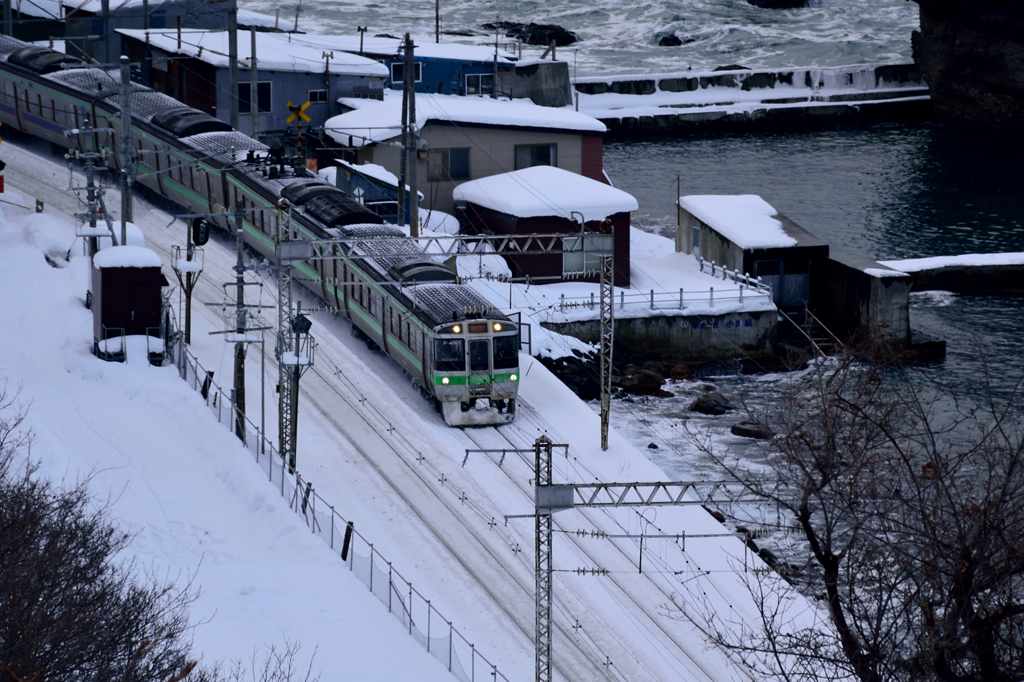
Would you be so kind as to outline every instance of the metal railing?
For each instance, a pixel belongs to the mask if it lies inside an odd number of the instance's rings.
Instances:
[[[277,489],[293,511],[303,518],[308,528],[336,552],[356,577],[382,602],[413,638],[462,682],[476,682],[478,672],[481,681],[508,682],[507,678],[448,620],[363,536],[330,504],[297,472],[290,472],[285,461],[256,425],[245,417],[245,445],[272,485]],[[236,422],[229,396],[178,339],[168,346],[168,358],[178,368],[180,377],[201,395],[218,421],[230,430],[234,430]]]
[[[695,307],[715,307],[716,303],[735,301],[742,303],[759,298],[771,303],[771,291],[769,287],[755,288],[744,283],[735,288],[719,288],[711,287],[707,290],[688,291],[681,288],[677,291],[659,291],[653,290],[633,292],[620,291],[614,304],[616,312],[632,310],[637,311],[645,310],[682,311]],[[563,293],[555,307],[560,313],[576,309],[584,309],[597,310],[598,303],[593,293],[588,297],[566,297]]]

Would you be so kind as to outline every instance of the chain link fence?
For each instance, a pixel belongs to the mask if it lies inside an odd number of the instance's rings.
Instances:
[[[507,678],[448,620],[363,536],[297,472],[290,472],[284,460],[258,427],[244,417],[244,444],[272,485],[277,489],[293,511],[302,517],[311,532],[321,538],[343,560],[350,570],[388,609],[416,641],[458,679],[464,682],[509,682]],[[202,396],[212,413],[222,425],[232,430],[240,430],[230,391],[225,391],[213,381],[212,376],[179,339],[168,345],[168,361],[176,366],[182,379]]]

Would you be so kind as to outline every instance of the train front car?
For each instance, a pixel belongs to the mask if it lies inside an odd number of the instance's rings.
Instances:
[[[434,378],[433,389],[436,398],[440,401],[443,418],[449,425],[458,426],[491,425],[511,422],[514,418],[519,378],[519,328],[506,318],[492,313],[492,317],[460,320],[434,329],[433,367]]]

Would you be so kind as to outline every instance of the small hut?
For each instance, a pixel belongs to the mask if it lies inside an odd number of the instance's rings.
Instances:
[[[147,336],[147,347],[151,362],[161,362],[164,354],[162,327],[163,302],[162,288],[169,285],[161,270],[160,257],[150,249],[139,246],[115,246],[100,250],[93,258],[92,281],[95,353],[103,359],[120,361],[126,358],[126,336]]]
[[[598,275],[592,274],[598,267],[597,262],[586,254],[598,245],[602,222],[610,221],[614,231],[614,280],[616,286],[628,287],[630,279],[630,213],[639,207],[632,195],[590,178],[552,166],[534,166],[517,171],[490,176],[462,184],[455,188],[456,212],[464,232],[505,235],[564,234],[563,247],[578,246],[578,253],[512,257],[508,259],[514,275],[556,279],[569,278],[595,282]]]

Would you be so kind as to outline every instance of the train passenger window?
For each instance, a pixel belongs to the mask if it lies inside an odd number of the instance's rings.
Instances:
[[[489,368],[489,344],[487,340],[470,341],[470,371],[487,371]]]
[[[437,339],[435,342],[435,371],[465,371],[465,341],[462,339]]]
[[[513,368],[518,366],[518,349],[517,336],[513,335],[503,336],[494,337],[493,341],[494,345],[493,352],[493,366],[495,370]]]

